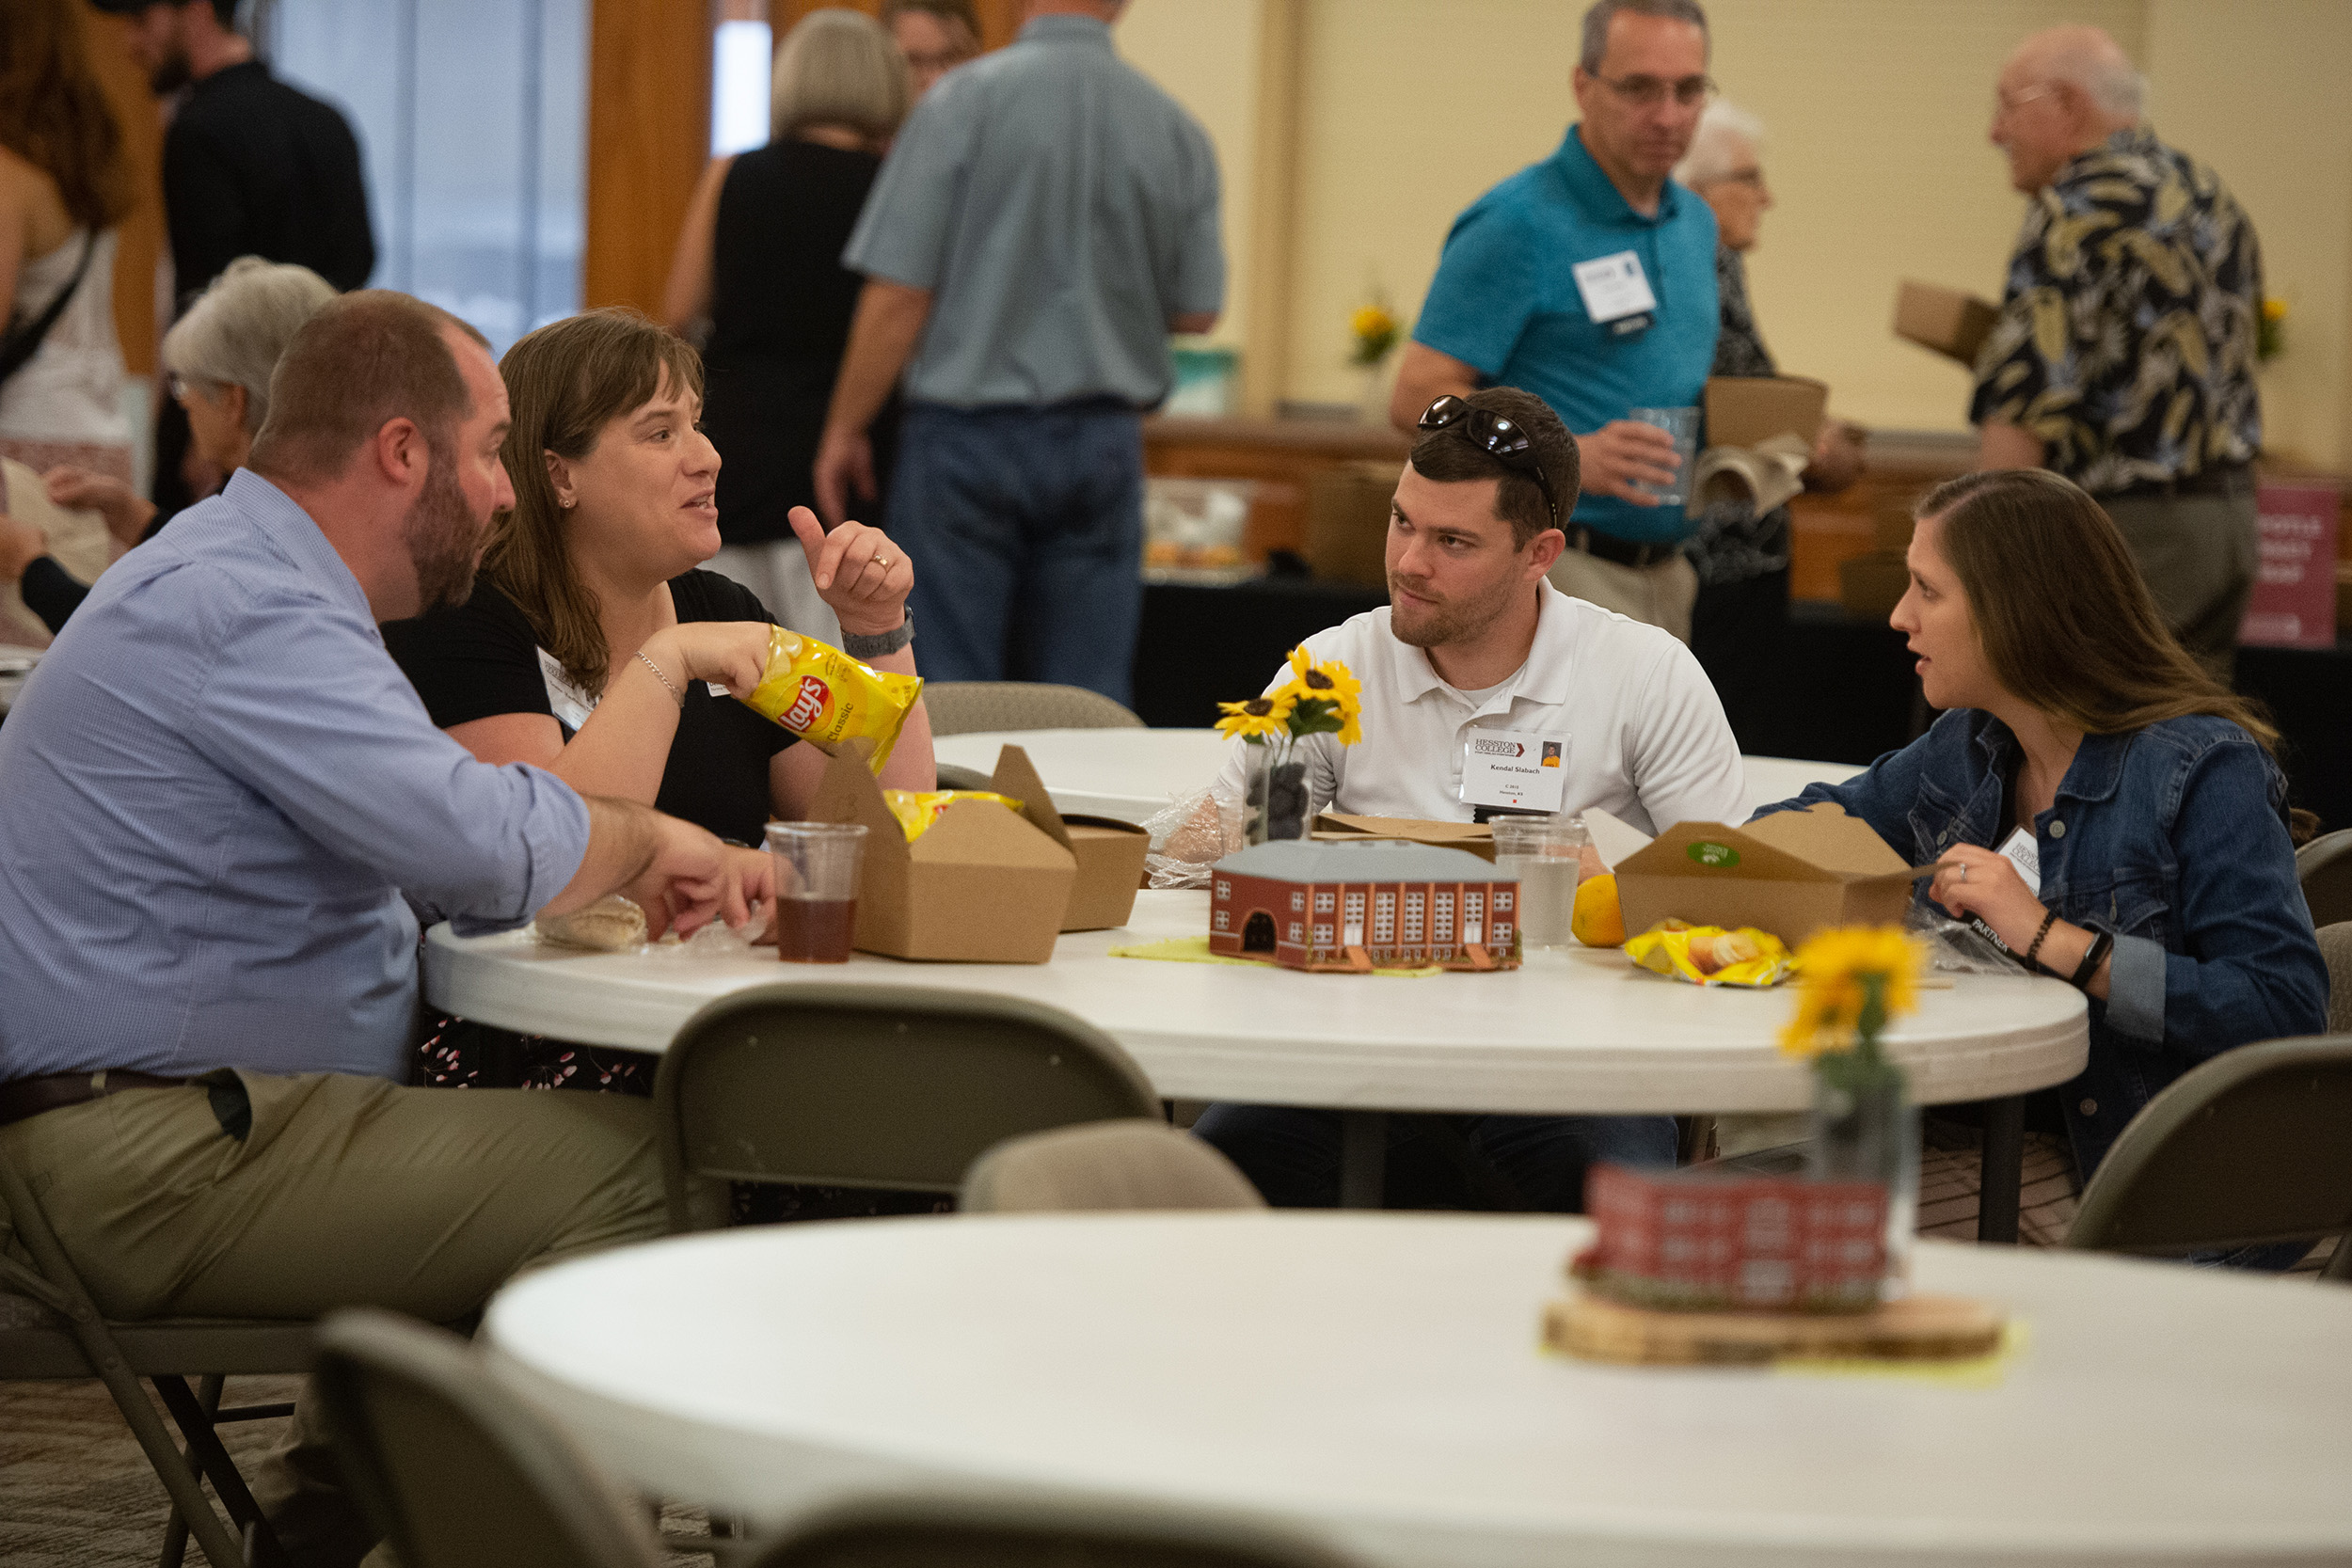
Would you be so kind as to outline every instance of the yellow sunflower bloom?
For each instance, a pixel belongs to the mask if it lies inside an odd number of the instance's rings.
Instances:
[[[1336,719],[1336,725],[1318,722],[1315,728],[1297,733],[1336,733],[1342,746],[1360,742],[1361,683],[1343,662],[1335,659],[1316,662],[1302,645],[1294,649],[1288,657],[1294,677],[1280,690],[1291,698],[1302,720],[1314,721]],[[1320,705],[1310,712],[1306,705]]]
[[[1796,965],[1800,985],[1797,1014],[1780,1035],[1784,1053],[1807,1059],[1824,1051],[1845,1051],[1855,1045],[1875,980],[1883,1015],[1877,1024],[1916,1009],[1917,980],[1927,958],[1924,945],[1896,926],[1829,928],[1814,934],[1797,952]]]
[[[1219,703],[1219,710],[1226,716],[1217,721],[1215,727],[1229,738],[1236,736],[1252,739],[1287,736],[1295,700],[1286,689],[1280,691],[1241,702]]]
[[[2267,296],[2263,300],[2262,314],[2264,320],[2273,323],[2283,322],[2288,313],[2288,306],[2284,300],[2276,296]]]
[[[1350,316],[1350,329],[1353,335],[1360,340],[1383,338],[1394,333],[1396,326],[1395,319],[1388,310],[1377,305],[1366,305],[1356,309]]]

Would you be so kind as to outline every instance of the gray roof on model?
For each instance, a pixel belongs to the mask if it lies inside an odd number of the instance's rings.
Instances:
[[[1390,841],[1355,844],[1294,840],[1271,842],[1244,849],[1216,862],[1215,871],[1304,882],[1472,882],[1517,881],[1516,878],[1500,872],[1493,863],[1466,850]]]

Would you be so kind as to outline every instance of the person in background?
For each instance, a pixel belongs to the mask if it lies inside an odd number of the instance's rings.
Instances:
[[[233,24],[238,0],[92,0],[99,8],[133,18],[130,44],[158,96],[184,92],[165,133],[162,175],[176,298],[189,301],[240,255],[307,266],[341,292],[365,285],[376,261],[358,145],[347,120],[337,109],[275,78]],[[210,490],[223,477],[217,469],[190,462],[187,416],[175,401],[158,404],[153,497],[167,514]]]
[[[285,346],[309,318],[337,294],[332,286],[308,268],[245,257],[233,261],[165,335],[160,358],[175,398],[188,414],[197,454],[225,474],[243,467],[268,412],[271,375]],[[126,549],[157,532],[167,516],[118,477],[63,467],[47,475],[49,496],[59,504],[98,510],[116,540]],[[27,605],[57,632],[90,591],[43,555],[22,568],[21,588]],[[8,524],[0,520],[0,578],[8,569]]]
[[[1391,604],[1310,637],[1305,649],[1314,660],[1339,659],[1361,684],[1361,742],[1343,748],[1328,734],[1302,740],[1311,810],[1463,821],[1498,803],[1465,787],[1467,744],[1473,734],[1507,732],[1558,742],[1565,752],[1557,810],[1573,814],[1597,806],[1653,833],[1684,819],[1739,820],[1744,795],[1744,768],[1720,705],[1690,651],[1662,631],[1561,594],[1546,578],[1564,545],[1560,520],[1579,491],[1578,445],[1558,417],[1529,392],[1502,387],[1438,400],[1424,414],[1393,501],[1385,551]],[[1442,1118],[1399,1117],[1392,1122],[1389,1200],[1396,1207],[1460,1207],[1474,1201],[1432,1128],[1448,1122],[1533,1208],[1580,1210],[1585,1168],[1594,1158],[1670,1166],[1677,1144],[1671,1117],[1482,1116]],[[1341,1142],[1337,1112],[1219,1103],[1194,1129],[1233,1160],[1276,1206],[1329,1206],[1337,1199]],[[1216,789],[1230,798],[1242,795],[1250,747],[1236,738]]]
[[[78,8],[70,0],[23,0],[0,27],[0,301],[5,301],[6,327],[0,330],[0,452],[44,475],[66,465],[127,483],[132,479],[133,433],[120,406],[124,371],[111,309],[118,226],[135,202],[123,136],[87,56]],[[13,582],[47,547],[39,529],[5,518],[6,493],[0,490],[0,580]],[[47,641],[40,625],[14,611],[0,615],[0,641]]]
[[[949,71],[980,54],[980,28],[972,0],[883,0],[881,18],[905,58],[914,95],[920,98]]]
[[[858,12],[822,8],[787,33],[774,62],[771,144],[711,163],[697,188],[674,261],[663,309],[669,325],[683,334],[707,316],[705,428],[716,447],[733,455],[717,478],[722,549],[711,568],[750,589],[786,626],[836,643],[841,627],[818,590],[788,517],[795,507],[815,507],[814,463],[831,393],[848,340],[862,281],[839,259],[909,102],[906,65],[884,27]],[[877,417],[871,433],[879,476],[895,454],[898,413],[895,395]]]
[[[1792,519],[1786,504],[1757,515],[1752,505],[1707,505],[1687,548],[1698,579],[1690,643],[1718,692],[1744,753],[1759,752],[1779,697],[1780,648],[1787,626]],[[1743,257],[1756,244],[1762,214],[1773,204],[1759,159],[1764,128],[1755,117],[1721,99],[1709,103],[1674,179],[1704,198],[1718,221],[1716,273],[1720,323],[1711,376],[1772,377],[1779,372],[1760,335],[1748,296]],[[1819,434],[1804,481],[1809,490],[1835,491],[1851,484],[1863,468],[1861,434],[1855,427],[1827,419]]]
[[[2171,632],[2227,684],[2259,560],[2254,460],[2263,440],[2255,369],[2264,293],[2259,242],[2251,223],[2214,170],[2159,141],[2143,119],[2144,81],[2111,38],[2096,28],[2071,25],[2029,36],[2002,69],[1990,136],[2007,156],[2012,186],[2031,198],[2008,269],[2002,313],[1979,356],[1969,419],[1980,428],[1980,467],[2045,467],[2076,482],[2114,517]]]
[[[871,428],[905,370],[907,404],[887,519],[896,541],[922,563],[914,607],[934,679],[1026,679],[1085,686],[1126,702],[1142,603],[1143,410],[1159,404],[1172,385],[1168,335],[1208,331],[1223,304],[1224,274],[1216,158],[1208,135],[1189,112],[1117,55],[1109,30],[1124,0],[1030,0],[1017,41],[954,71],[915,106],[883,166],[843,260],[866,278],[816,463],[816,487],[828,523],[878,492]]]
[[[1663,506],[1637,486],[1672,483],[1679,465],[1671,436],[1628,416],[1631,409],[1697,407],[1715,351],[1715,216],[1669,175],[1688,149],[1711,87],[1707,17],[1696,0],[1597,0],[1586,12],[1573,89],[1581,118],[1554,154],[1487,191],[1454,222],[1399,370],[1390,417],[1406,430],[1434,398],[1500,382],[1534,391],[1577,431],[1584,483],[1552,580],[1562,591],[1689,638],[1696,576],[1680,547],[1691,529],[1681,506]]]
[[[1906,863],[1940,865],[1915,902],[1981,925],[2031,971],[2072,981],[2090,997],[2090,1056],[2083,1073],[2042,1099],[2071,1159],[2076,1193],[2137,1111],[2188,1069],[2239,1044],[2326,1030],[2329,981],[2297,880],[2275,732],[2249,704],[2221,686],[2171,637],[2119,530],[2090,496],[2058,475],[2025,469],[1964,474],[1923,498],[1908,556],[1912,584],[1890,618],[1915,657],[1927,703],[1944,712],[1926,735],[1844,784],[1817,784],[1765,813],[1832,801],[1868,823]],[[2043,1205],[2038,1239],[2058,1241],[2073,1208]],[[2228,1260],[2285,1265],[2273,1249],[2250,1249]]]

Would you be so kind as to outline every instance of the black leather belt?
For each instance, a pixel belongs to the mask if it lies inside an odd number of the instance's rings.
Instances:
[[[2197,498],[2249,494],[2254,486],[2250,464],[2238,464],[2209,468],[2199,473],[2157,481],[2141,481],[2118,491],[2097,494],[2094,499],[2100,500]]]
[[[1681,553],[1680,544],[1638,545],[1580,526],[1567,531],[1567,547],[1627,566],[1645,567],[1667,561]]]
[[[99,1072],[54,1074],[25,1078],[0,1084],[0,1126],[7,1126],[54,1109],[86,1102],[126,1090],[183,1086],[194,1080],[161,1076],[122,1069],[106,1069]]]

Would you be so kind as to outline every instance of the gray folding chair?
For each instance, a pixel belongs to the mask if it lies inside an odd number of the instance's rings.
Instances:
[[[1078,1018],[1031,1001],[973,992],[819,982],[773,985],[734,993],[702,1009],[683,1026],[659,1066],[654,1097],[673,1230],[703,1229],[711,1218],[691,1195],[693,1178],[956,1193],[975,1158],[1007,1137],[1073,1123],[1159,1115],[1159,1102],[1144,1074],[1113,1040]]]
[[[0,1380],[101,1379],[174,1504],[159,1559],[164,1568],[179,1568],[190,1532],[213,1568],[284,1561],[278,1544],[216,1433],[219,1424],[288,1416],[289,1403],[221,1409],[223,1383],[228,1375],[294,1373],[308,1370],[313,1349],[313,1325],[307,1322],[182,1319],[110,1322],[99,1310],[19,1170],[0,1145],[0,1205],[35,1265],[31,1269],[0,1252]],[[187,1448],[177,1446],[138,1384],[149,1378],[180,1429]],[[245,1543],[223,1523],[204,1495],[199,1475],[211,1482]]]
[[[973,1164],[964,1180],[958,1208],[966,1212],[1223,1210],[1265,1208],[1264,1201],[1246,1176],[1214,1147],[1158,1119],[1091,1122],[1012,1138],[991,1148]]]
[[[1112,699],[1080,687],[1025,682],[930,682],[922,694],[936,736],[983,732],[1073,728],[1144,728],[1143,720]]]
[[[2330,978],[2330,996],[2328,1025],[2331,1034],[2352,1033],[2352,920],[2320,927],[2315,934]]]
[[[450,1333],[373,1308],[330,1314],[320,1326],[316,1386],[331,1420],[337,1454],[352,1494],[407,1568],[659,1568],[664,1558],[642,1502],[604,1474],[544,1415],[489,1372],[475,1347]]]
[[[2166,1087],[2129,1122],[2088,1185],[2066,1242],[2068,1247],[2175,1256],[2217,1247],[2318,1240],[2352,1229],[2352,1034],[2269,1041],[2237,1048],[2201,1064]],[[2352,1243],[2340,1240],[2323,1277],[2352,1281]]]
[[[896,1497],[838,1509],[805,1524],[757,1560],[758,1568],[1343,1568],[1343,1559],[1294,1533],[1256,1523],[1174,1515],[1166,1509]]]
[[[2352,921],[2352,828],[2317,836],[2296,852],[2297,874],[2314,927]]]

